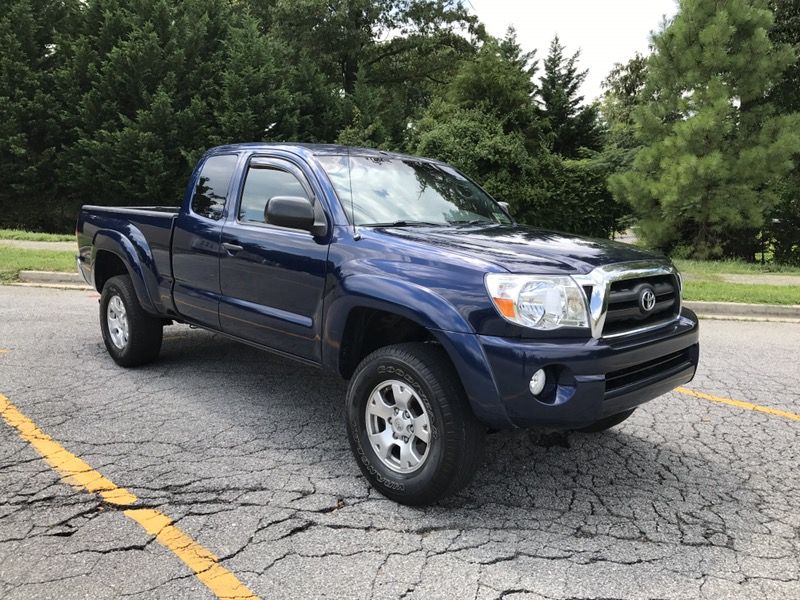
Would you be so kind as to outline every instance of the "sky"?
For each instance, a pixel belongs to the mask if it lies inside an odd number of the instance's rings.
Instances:
[[[562,44],[566,45],[568,54],[581,50],[579,67],[590,70],[581,91],[587,101],[602,95],[601,83],[616,63],[624,63],[638,51],[647,54],[650,33],[658,29],[664,16],[672,18],[677,10],[677,0],[464,0],[467,7],[472,7],[473,11],[486,26],[491,35],[502,37],[509,26],[515,26],[520,44],[525,52],[536,48],[540,66],[554,35],[558,34]]]

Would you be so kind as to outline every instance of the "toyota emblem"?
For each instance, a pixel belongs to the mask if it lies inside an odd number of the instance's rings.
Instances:
[[[656,304],[656,296],[653,289],[649,287],[646,287],[640,292],[639,301],[640,308],[643,313],[647,313],[651,312],[654,308]]]

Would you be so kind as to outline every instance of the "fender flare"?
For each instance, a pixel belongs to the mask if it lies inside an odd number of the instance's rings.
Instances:
[[[447,353],[458,374],[474,413],[483,423],[496,428],[509,428],[514,427],[502,402],[487,358],[476,333],[455,307],[429,289],[406,281],[371,275],[352,275],[343,279],[337,295],[325,309],[322,342],[322,357],[324,365],[338,372],[340,351],[348,318],[352,310],[360,308],[370,308],[393,313],[408,319],[429,330]]]
[[[96,265],[98,251],[109,252],[117,256],[125,266],[132,281],[138,300],[145,311],[154,314],[158,314],[151,297],[150,290],[157,290],[158,285],[155,273],[155,265],[152,254],[143,235],[138,230],[130,231],[125,235],[117,231],[105,229],[97,232],[94,236],[92,254],[92,264]]]

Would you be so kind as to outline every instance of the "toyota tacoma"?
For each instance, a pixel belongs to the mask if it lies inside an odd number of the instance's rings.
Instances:
[[[603,431],[627,419],[638,406],[692,380],[698,361],[698,320],[682,303],[680,274],[666,257],[629,245],[518,225],[507,209],[463,173],[439,161],[372,150],[331,145],[281,144],[237,144],[210,149],[200,160],[187,185],[182,206],[121,207],[83,206],[77,222],[78,266],[86,281],[100,293],[100,329],[110,357],[123,367],[135,367],[158,359],[164,326],[177,321],[334,372],[349,381],[344,408],[349,441],[359,467],[372,486],[391,499],[411,505],[429,504],[466,486],[478,466],[486,431],[539,426],[593,432]]]

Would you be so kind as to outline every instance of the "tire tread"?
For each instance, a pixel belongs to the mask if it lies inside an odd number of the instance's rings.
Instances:
[[[481,461],[485,428],[476,418],[468,404],[457,373],[445,352],[440,346],[430,343],[411,342],[382,347],[367,356],[358,366],[348,388],[348,397],[360,374],[377,361],[392,359],[410,365],[430,387],[442,413],[444,431],[451,435],[459,431],[459,439],[455,440],[457,451],[448,454],[448,461],[441,466],[441,472],[447,476],[434,479],[424,494],[418,494],[414,497],[404,497],[381,490],[386,495],[405,504],[414,505],[426,505],[458,492],[470,482]],[[459,421],[464,426],[459,428]]]
[[[117,275],[107,280],[101,293],[100,311],[101,329],[106,347],[113,360],[122,367],[134,367],[144,365],[155,361],[159,355],[163,338],[163,321],[146,313],[142,308],[136,295],[130,275]],[[118,290],[124,304],[129,324],[129,338],[128,345],[121,351],[113,345],[107,330],[106,311],[108,302],[115,288]]]

